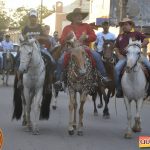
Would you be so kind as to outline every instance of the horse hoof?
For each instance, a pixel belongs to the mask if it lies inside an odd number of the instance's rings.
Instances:
[[[97,106],[99,109],[103,107],[103,104],[98,104]]]
[[[57,107],[56,106],[52,106],[53,110],[56,110]]]
[[[39,130],[35,130],[31,133],[34,135],[39,135],[39,133],[40,135]]]
[[[132,133],[125,133],[124,136],[125,139],[131,139],[132,137]]]
[[[79,136],[83,136],[83,131],[78,131],[77,134]]]
[[[103,118],[106,119],[110,119],[110,115],[108,114],[103,114]]]
[[[74,130],[70,130],[68,131],[69,135],[74,135]]]
[[[139,127],[134,127],[133,126],[132,131],[136,133],[137,132],[141,132],[142,129]]]
[[[94,112],[94,116],[98,116],[98,112]]]
[[[22,124],[22,126],[26,126],[27,125],[27,121],[23,121]]]

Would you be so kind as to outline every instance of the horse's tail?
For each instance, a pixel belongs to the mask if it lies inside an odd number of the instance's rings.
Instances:
[[[40,114],[40,118],[38,119],[43,120],[48,120],[49,118],[50,110],[50,106],[52,95],[52,88],[50,82],[49,84],[50,75],[50,71],[48,67],[50,66],[48,64],[46,67],[45,79],[43,89],[43,97],[41,107]]]
[[[21,90],[21,89],[17,87],[18,79],[16,74],[15,76],[14,85],[14,89],[13,102],[14,110],[12,118],[13,119],[19,120],[21,118],[22,114],[22,108],[23,110],[22,105]]]

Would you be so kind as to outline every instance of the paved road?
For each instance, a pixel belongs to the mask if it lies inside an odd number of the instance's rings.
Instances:
[[[131,140],[127,140],[123,138],[124,131],[126,127],[126,112],[122,98],[117,100],[117,110],[118,114],[116,116],[114,99],[112,99],[110,103],[110,107],[111,119],[105,121],[102,117],[102,110],[99,110],[99,116],[93,116],[93,106],[90,96],[85,104],[84,123],[84,135],[80,137],[76,134],[73,136],[69,136],[67,131],[68,121],[68,97],[65,93],[60,93],[58,105],[58,110],[51,110],[51,118],[47,121],[41,121],[39,125],[41,134],[37,136],[31,134],[23,131],[25,130],[21,125],[21,121],[11,121],[12,109],[13,80],[9,81],[10,85],[9,87],[3,86],[0,80],[0,128],[2,128],[4,136],[4,150],[135,150],[139,149],[138,146],[138,135],[150,135],[150,118],[149,120],[150,112],[150,105],[146,103],[143,107],[142,114],[142,125],[143,131],[139,134],[133,134],[133,138]]]

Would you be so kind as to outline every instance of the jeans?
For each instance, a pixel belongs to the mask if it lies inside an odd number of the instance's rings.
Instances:
[[[122,59],[120,59],[115,66],[115,80],[116,88],[117,90],[122,89],[121,86],[121,80],[120,75],[123,68],[126,64],[126,58]]]
[[[95,51],[91,51],[91,53],[93,57],[96,62],[96,67],[101,75],[104,77],[108,76],[106,75],[106,71],[103,63],[101,58],[100,54]],[[62,72],[64,68],[63,69],[64,59],[64,52],[59,59],[58,62],[57,67],[56,71],[57,69],[56,73],[57,71],[56,75],[56,79],[58,80],[62,80],[60,79],[61,75],[61,71]]]
[[[54,59],[48,51],[47,49],[43,49],[42,47],[41,52],[41,53],[47,56],[50,61],[51,59],[52,64],[56,64]]]
[[[146,58],[143,54],[141,57],[141,60],[143,63],[148,69],[150,72],[150,62],[147,58],[147,56]]]

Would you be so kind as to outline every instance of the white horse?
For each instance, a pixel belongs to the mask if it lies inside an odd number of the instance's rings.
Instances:
[[[22,43],[20,47],[20,63],[19,70],[22,74],[23,72],[23,92],[24,102],[23,106],[24,112],[23,122],[26,122],[27,127],[27,131],[33,131],[33,134],[39,134],[39,130],[37,124],[38,121],[40,116],[40,111],[42,106],[41,106],[43,102],[42,100],[43,98],[43,87],[45,79],[45,67],[44,62],[42,58],[40,50],[39,45],[35,39],[31,39]],[[23,107],[21,105],[21,103],[20,106],[16,106],[20,104],[18,103],[17,105],[17,95],[16,98],[16,100],[14,95],[14,98],[15,107],[14,111],[13,118],[20,119],[22,112],[20,110],[19,117],[17,111],[17,107]],[[31,123],[30,116],[31,108],[31,104],[33,105],[33,109],[34,115],[33,120],[33,124]]]
[[[141,41],[132,41],[132,39],[130,39],[129,42],[129,44],[126,49],[127,51],[127,61],[126,70],[123,75],[121,82],[122,87],[124,95],[124,100],[127,112],[128,125],[127,130],[127,131],[124,136],[126,138],[131,138],[132,136],[132,130],[135,132],[140,132],[141,130],[141,125],[140,114],[144,98],[146,93],[147,81],[144,73],[142,69],[141,64],[139,61],[141,56]],[[132,119],[131,114],[131,104],[132,100],[134,100],[136,104],[136,110],[135,123],[132,129],[131,128]]]

